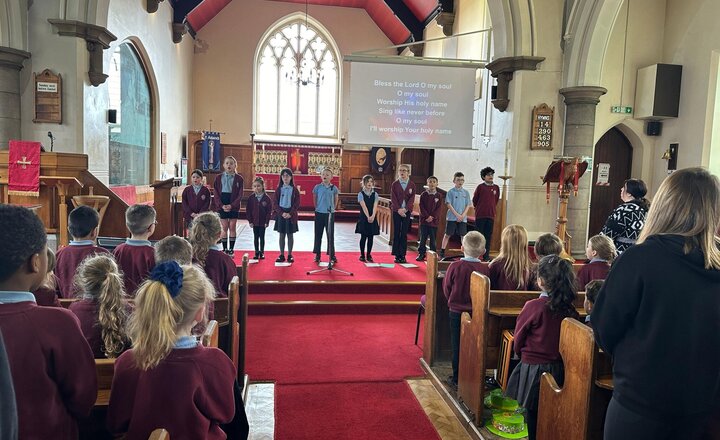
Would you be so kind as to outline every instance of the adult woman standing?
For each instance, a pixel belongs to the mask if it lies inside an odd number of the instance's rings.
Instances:
[[[634,244],[638,238],[643,228],[650,203],[645,197],[647,193],[647,188],[644,182],[638,179],[628,179],[624,183],[621,189],[620,196],[623,203],[619,206],[611,213],[602,229],[601,233],[612,239],[616,247],[618,254],[620,254]]]
[[[606,416],[604,439],[668,439],[672,438],[695,439],[718,438],[709,432],[706,424],[720,408],[720,241],[717,232],[720,222],[720,179],[701,168],[690,168],[675,172],[663,182],[655,198],[637,245],[630,248],[615,262],[592,310],[593,327],[598,344],[614,357],[614,392]]]

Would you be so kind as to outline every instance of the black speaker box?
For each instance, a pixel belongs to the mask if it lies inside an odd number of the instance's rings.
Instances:
[[[662,122],[658,121],[648,121],[646,125],[646,135],[651,136],[660,136],[662,131]]]
[[[117,110],[115,109],[109,109],[107,113],[108,113],[107,118],[108,116],[108,123],[114,124],[117,123]]]

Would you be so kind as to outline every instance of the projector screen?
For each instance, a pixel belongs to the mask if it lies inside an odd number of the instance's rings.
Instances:
[[[424,148],[430,147],[470,149],[472,145],[474,99],[476,68],[402,64],[389,64],[351,61],[350,104],[348,142],[354,144],[377,145],[391,145]]]

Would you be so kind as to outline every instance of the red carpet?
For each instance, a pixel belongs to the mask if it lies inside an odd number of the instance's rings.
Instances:
[[[396,315],[315,315],[293,316],[252,316],[248,317],[246,359],[248,374],[253,381],[275,381],[279,384],[298,384],[352,382],[400,381],[408,377],[415,377],[424,375],[419,363],[422,352],[420,346],[414,345],[416,314],[400,314]]]
[[[276,428],[276,440],[309,440],[332,439],[355,440],[408,440],[435,440],[440,438],[418,403],[408,385],[402,382],[390,383],[348,383],[313,385],[292,385],[278,386],[276,393],[276,406],[278,417]]]

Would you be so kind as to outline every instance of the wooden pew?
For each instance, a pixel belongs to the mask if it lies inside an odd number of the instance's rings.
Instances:
[[[168,431],[164,429],[155,429],[151,434],[148,440],[170,440],[170,436]]]
[[[426,268],[426,288],[425,321],[423,345],[423,356],[422,361],[428,369],[440,362],[447,362],[451,361],[452,351],[450,340],[449,319],[447,302],[442,289],[442,281],[445,273],[451,262],[440,262],[437,253],[428,250]]]
[[[502,334],[504,330],[514,329],[517,317],[526,301],[538,298],[538,292],[530,291],[490,291],[489,279],[478,272],[472,274],[470,292],[473,305],[472,317],[469,313],[463,313],[461,323],[460,361],[458,375],[458,398],[472,414],[476,425],[481,427],[484,392],[485,369],[497,369],[502,341]],[[585,315],[582,306],[584,299],[584,293],[579,293],[575,302],[578,313]]]
[[[552,375],[546,373],[541,377],[537,436],[538,440],[545,440],[561,438],[569,438],[583,440],[601,440],[603,435],[604,416],[612,394],[612,384],[611,367],[609,357],[600,351],[594,340],[594,335],[591,328],[573,319],[566,318],[562,323],[560,341],[560,351],[564,366],[564,383],[561,389]]]
[[[389,245],[392,245],[393,231],[392,210],[391,212],[390,205],[391,201],[389,198],[379,197],[377,216],[377,219],[379,224],[380,232],[379,237],[387,241]]]

